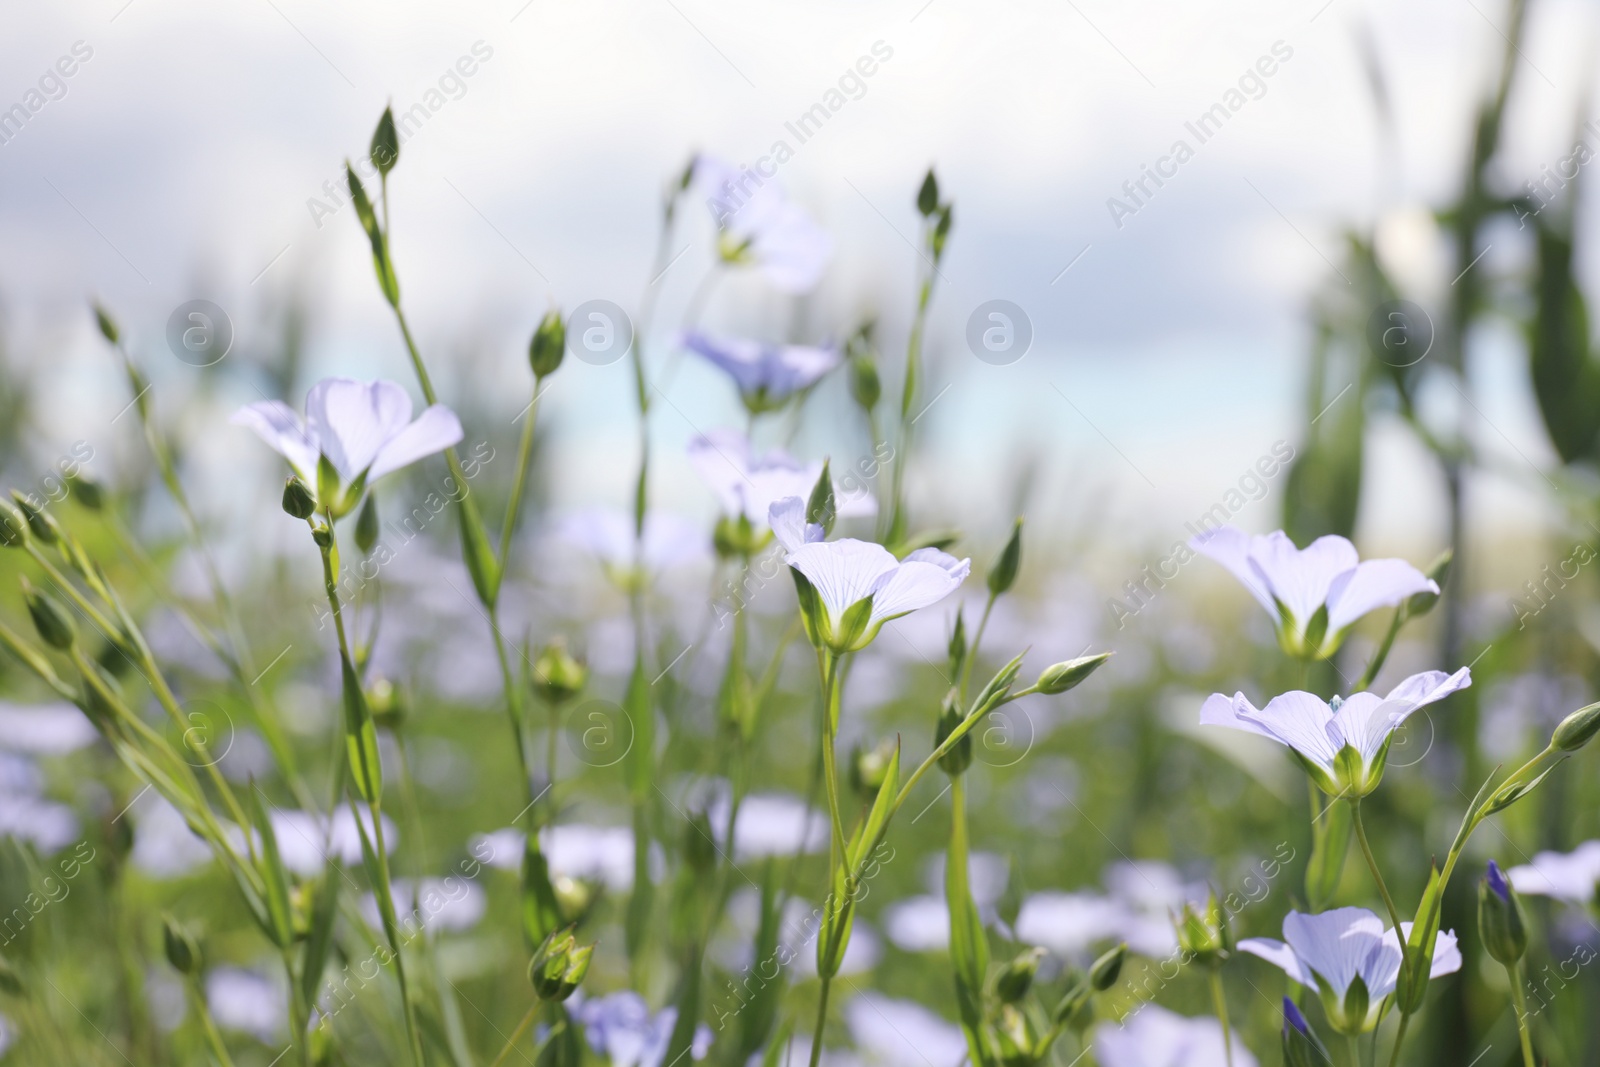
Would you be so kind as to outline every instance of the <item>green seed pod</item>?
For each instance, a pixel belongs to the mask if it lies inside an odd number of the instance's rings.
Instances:
[[[316,511],[316,502],[310,490],[299,477],[291,475],[286,481],[282,497],[282,509],[292,517],[301,520],[307,520]]]
[[[1015,521],[1010,538],[987,576],[987,584],[992,596],[998,597],[1008,591],[1015,582],[1020,568],[1021,538],[1023,519],[1019,516]]]
[[[874,360],[868,354],[856,354],[851,357],[849,383],[852,396],[858,405],[865,411],[870,413],[876,406],[881,398],[882,391],[881,380]]]
[[[47,544],[54,544],[58,539],[56,529],[47,519],[40,507],[31,502],[28,496],[19,490],[13,489],[10,494],[24,517],[30,532],[41,541]]]
[[[375,129],[369,148],[369,157],[381,176],[386,176],[398,162],[399,142],[391,107],[386,106]]]
[[[163,945],[168,962],[183,975],[190,977],[198,975],[202,966],[201,948],[193,935],[170,914],[163,914]]]
[[[34,588],[26,578],[21,578],[21,585],[29,613],[41,638],[53,648],[64,651],[70,649],[76,642],[75,628],[65,608],[51,596]]]
[[[536,951],[530,962],[528,972],[530,981],[537,996],[546,1001],[563,1001],[570,991],[563,993],[564,979],[570,960],[570,954],[576,946],[575,940],[570,932],[557,932],[548,936]]]
[[[561,364],[565,353],[565,325],[558,310],[551,310],[542,318],[531,339],[529,347],[529,361],[536,378],[541,379],[555,372]]]
[[[939,192],[938,185],[933,168],[930,167],[917,193],[916,204],[919,213],[926,218],[932,216],[939,208]]]

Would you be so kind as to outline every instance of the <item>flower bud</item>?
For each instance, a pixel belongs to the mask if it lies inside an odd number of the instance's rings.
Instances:
[[[1478,912],[1480,935],[1486,949],[1493,958],[1508,967],[1519,961],[1526,952],[1528,939],[1525,916],[1519,899],[1495,861],[1490,860],[1485,878],[1480,882]]]
[[[69,490],[76,493],[80,504],[90,511],[98,512],[102,510],[105,500],[105,491],[99,482],[80,472],[80,473],[66,479]]]
[[[1203,912],[1192,903],[1186,903],[1175,924],[1180,950],[1201,964],[1212,965],[1219,963],[1229,955],[1233,947],[1231,932],[1226,914],[1213,891],[1210,895]]]
[[[1023,519],[1019,516],[1015,521],[1010,538],[987,576],[987,583],[991,596],[997,597],[1008,591],[1015,582],[1020,567],[1021,539]]]
[[[298,476],[291,475],[286,481],[282,498],[282,509],[292,517],[301,520],[307,520],[316,511],[316,502],[310,490]]]
[[[76,640],[75,628],[65,608],[54,598],[34,588],[24,577],[21,584],[28,611],[41,638],[53,648],[64,651],[72,647]]]
[[[1020,954],[1007,964],[997,977],[995,990],[1002,1003],[1013,1004],[1021,1000],[1028,992],[1033,982],[1044,954],[1044,949],[1034,948]]]
[[[881,380],[874,361],[870,355],[859,354],[851,357],[849,385],[853,399],[864,411],[871,412],[876,406],[881,398],[882,391]]]
[[[379,518],[375,501],[375,493],[368,493],[357,518],[354,537],[356,545],[364,557],[370,555],[377,543],[379,535]]]
[[[369,157],[381,176],[386,177],[397,163],[399,151],[399,142],[391,107],[386,107],[375,129],[369,148]]]
[[[590,945],[577,946],[569,953],[567,966],[562,976],[563,999],[571,995],[583,981],[589,969],[595,945],[591,943]]]
[[[557,932],[547,936],[536,951],[529,964],[528,975],[537,996],[544,1000],[553,1001],[565,1000],[575,988],[566,986],[564,979],[569,967],[571,954],[577,946],[571,932]]]
[[[940,209],[932,240],[932,247],[933,257],[936,262],[941,258],[944,247],[953,222],[953,206],[947,203]]]
[[[917,193],[916,204],[919,213],[926,218],[932,216],[939,207],[939,192],[934,170],[930,167]]]
[[[702,811],[690,816],[685,834],[685,857],[690,870],[702,875],[710,874],[715,868],[718,858],[718,848],[708,816]]]
[[[585,664],[571,655],[562,639],[558,638],[545,646],[541,651],[533,666],[532,681],[535,691],[548,705],[560,705],[580,693],[586,685],[588,674]]]
[[[1077,686],[1108,660],[1113,653],[1109,651],[1091,656],[1081,657],[1055,664],[1045,669],[1040,675],[1036,683],[1036,688],[1040,693],[1057,694],[1065,692]]]
[[[807,524],[818,524],[822,526],[825,534],[831,533],[837,513],[833,482],[831,477],[829,461],[825,460],[820,475],[811,492],[807,503],[806,520]]]
[[[1089,983],[1096,992],[1105,992],[1111,989],[1119,979],[1121,969],[1128,953],[1128,946],[1124,941],[1096,959],[1089,969]]]
[[[118,325],[107,310],[99,304],[95,304],[93,308],[98,328],[106,340],[114,345],[119,342],[120,332]]]
[[[47,519],[41,509],[30,501],[27,495],[13,488],[11,495],[24,517],[31,534],[46,544],[54,544],[58,539],[56,529]]]
[[[1286,996],[1283,1000],[1284,1021],[1282,1031],[1282,1041],[1285,1067],[1326,1067],[1333,1062],[1329,1053],[1292,999]]]
[[[1552,735],[1551,747],[1559,751],[1568,752],[1576,752],[1588,744],[1600,730],[1600,703],[1594,703],[1569,714],[1558,726]]]
[[[8,547],[20,547],[26,543],[28,535],[27,520],[19,510],[10,504],[0,500],[0,540]]]
[[[936,727],[935,748],[941,746],[965,720],[957,690],[952,688],[945,697]],[[972,740],[970,730],[944,754],[939,759],[939,765],[950,777],[957,777],[967,770],[972,760]]]
[[[877,795],[887,777],[894,758],[895,742],[893,738],[886,738],[870,749],[856,748],[853,753],[850,768],[851,785],[865,803],[870,805]]]
[[[949,677],[958,679],[961,675],[968,652],[966,631],[964,623],[964,613],[959,605],[947,647],[949,663]]]
[[[375,723],[393,730],[398,728],[404,721],[406,708],[399,689],[388,678],[378,677],[367,688],[365,695],[368,709]]]
[[[199,973],[202,965],[201,949],[193,935],[170,914],[163,914],[163,941],[166,957],[171,966],[185,976],[193,977]]]
[[[720,516],[713,530],[713,546],[721,559],[739,559],[753,557],[772,541],[771,530],[757,528],[742,514],[736,517]]]
[[[543,317],[530,340],[529,351],[530,365],[537,379],[541,379],[555,372],[562,362],[565,352],[565,325],[558,310],[551,310]]]
[[[1000,1067],[1033,1067],[1037,1062],[1037,1038],[1027,1016],[1013,1004],[1007,1003],[1002,1005],[993,1031]]]

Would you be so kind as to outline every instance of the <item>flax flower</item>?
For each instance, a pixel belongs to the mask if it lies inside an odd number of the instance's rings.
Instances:
[[[1344,907],[1314,915],[1291,911],[1283,923],[1285,942],[1264,938],[1253,938],[1239,942],[1239,949],[1262,958],[1283,970],[1293,981],[1319,992],[1331,1024],[1343,1034],[1365,1033],[1377,1025],[1396,986],[1403,958],[1402,936],[1409,936],[1410,924],[1403,924],[1400,936],[1371,911],[1355,907]],[[1463,963],[1454,932],[1441,931],[1437,934],[1430,973],[1434,978],[1457,971]]]
[[[842,353],[834,346],[778,345],[740,338],[720,337],[692,330],[681,337],[681,344],[723,371],[732,379],[748,411],[758,414],[782,407],[792,395],[813,385],[842,362]]]
[[[1329,703],[1306,691],[1292,691],[1274,698],[1259,710],[1240,692],[1230,698],[1214,693],[1201,708],[1201,724],[1223,726],[1259,734],[1290,748],[1320,788],[1331,795],[1359,798],[1371,793],[1380,782],[1394,733],[1414,711],[1471,685],[1470,669],[1465,667],[1449,675],[1437,670],[1410,676],[1383,697],[1365,691]]]
[[[1437,584],[1408,562],[1397,559],[1360,560],[1353,544],[1342,536],[1324,536],[1299,550],[1282,530],[1263,536],[1252,536],[1226,525],[1191,539],[1191,547],[1226,567],[1276,620],[1279,643],[1290,656],[1326,659],[1337,650],[1352,623],[1379,607],[1391,607],[1418,593],[1440,593]]]

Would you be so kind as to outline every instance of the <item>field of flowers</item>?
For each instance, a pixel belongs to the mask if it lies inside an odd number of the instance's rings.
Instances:
[[[834,265],[831,234],[762,173],[698,152],[663,182],[655,262],[633,307],[601,301],[545,312],[514,359],[523,387],[510,428],[478,418],[486,403],[408,323],[404,134],[388,110],[343,176],[337,225],[359,227],[389,318],[387,378],[306,380],[294,352],[223,362],[204,307],[177,334],[207,384],[177,388],[149,370],[144,328],[99,302],[88,310],[124,407],[116,456],[83,442],[45,461],[31,444],[26,366],[8,359],[0,385],[0,458],[10,478],[0,533],[0,1062],[80,1065],[721,1067],[1217,1067],[1434,1064],[1574,1067],[1600,1062],[1600,753],[1593,581],[1600,386],[1575,259],[1574,199],[1503,191],[1490,170],[1515,69],[1523,6],[1516,3],[1499,88],[1483,104],[1458,197],[1435,212],[1463,268],[1447,303],[1425,312],[1358,229],[1312,309],[1315,336],[1301,433],[1272,447],[1215,506],[1134,566],[1144,540],[1087,524],[1075,532],[960,512],[916,492],[938,480],[926,436],[928,318],[959,237],[958,195],[932,170],[907,175],[915,272],[898,280],[907,330],[864,318],[834,340],[782,344],[744,336],[708,309],[727,279],[800,298]],[[1442,424],[1425,398],[1464,379],[1467,336],[1490,316],[1515,318],[1555,468],[1538,471],[1569,535],[1553,556],[1477,536],[1463,502],[1467,476],[1483,461],[1466,414]],[[608,509],[553,506],[546,392],[583,364],[625,367],[635,435],[613,442],[604,460],[629,487]],[[1425,559],[1357,551],[1367,412],[1379,408],[1410,429],[1449,502],[1449,536]],[[736,425],[698,427],[686,454],[703,500],[671,499],[652,429],[686,363],[712,369],[742,413]],[[193,492],[195,450],[227,435],[258,450],[224,504]],[[656,283],[686,242],[710,239],[713,266],[683,306],[663,306]],[[1522,219],[1530,270],[1471,273],[1492,227]],[[1004,361],[1019,325],[998,305],[969,343]],[[1527,577],[1511,607],[1470,584],[1491,569]],[[1242,530],[1234,515],[1279,487],[1280,513]],[[247,383],[260,399],[224,409],[215,382]],[[820,426],[832,449],[804,455],[802,428]]]

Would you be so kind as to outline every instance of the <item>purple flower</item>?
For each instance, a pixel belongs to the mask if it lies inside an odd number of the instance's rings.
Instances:
[[[1319,538],[1302,551],[1281,530],[1265,536],[1251,536],[1231,526],[1223,526],[1190,540],[1190,547],[1220,563],[1239,579],[1276,621],[1280,644],[1289,655],[1326,659],[1338,649],[1350,625],[1378,607],[1394,606],[1416,593],[1439,593],[1438,585],[1406,561],[1395,559],[1360,561],[1355,547],[1345,538],[1331,535]]]
[[[766,526],[772,505],[787,497],[807,498],[819,479],[823,464],[819,462],[802,464],[780,448],[757,456],[747,436],[738,430],[716,429],[693,439],[688,449],[691,462],[698,474],[716,493],[724,513],[730,516],[742,516],[757,528]],[[877,505],[871,495],[861,490],[852,493],[835,483],[836,514],[842,517],[874,514]]]
[[[689,331],[682,336],[681,344],[721,369],[733,379],[747,408],[755,414],[780,408],[795,393],[810,387],[842,362],[842,353],[834,346],[775,345],[742,338],[717,337],[700,331]]]
[[[1494,859],[1488,861],[1486,880],[1489,887],[1502,901],[1509,904],[1511,899],[1510,894],[1511,887],[1501,869]]]
[[[1313,1035],[1309,1023],[1291,998],[1286,995],[1283,997],[1284,1035],[1288,1034],[1291,1028],[1305,1035]]]

